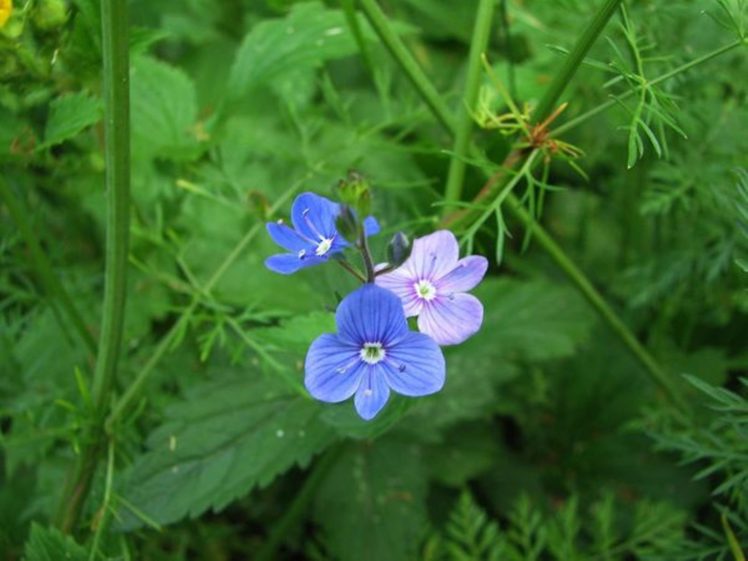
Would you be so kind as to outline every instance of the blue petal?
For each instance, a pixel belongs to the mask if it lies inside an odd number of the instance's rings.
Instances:
[[[313,193],[302,193],[294,200],[291,213],[294,228],[303,235],[318,242],[321,238],[331,239],[337,232],[335,221],[340,212],[340,205]]]
[[[302,260],[296,255],[288,253],[286,254],[279,254],[268,257],[265,261],[265,266],[272,271],[281,274],[288,275],[293,273],[306,266]]]
[[[423,333],[410,332],[395,345],[387,348],[384,363],[387,383],[397,393],[408,396],[420,396],[432,394],[442,389],[445,381],[445,360],[441,350],[435,341]]]
[[[355,407],[359,415],[365,420],[371,420],[380,412],[388,400],[390,392],[384,373],[381,368],[374,366],[368,366],[358,388],[354,399]]]
[[[367,342],[379,342],[385,346],[396,342],[408,332],[407,324],[400,299],[393,293],[368,282],[349,295],[339,305],[336,314],[336,320],[340,337],[347,341],[360,346]]]
[[[363,224],[364,228],[364,232],[367,237],[375,235],[380,232],[380,226],[377,220],[372,216],[370,216],[365,219]]]
[[[314,341],[308,350],[305,362],[305,386],[312,396],[322,401],[335,403],[348,399],[359,387],[366,365],[359,357],[359,348],[343,341],[336,335],[330,334],[323,334]]]
[[[314,245],[310,240],[306,240],[295,231],[286,225],[272,222],[266,224],[266,228],[269,234],[275,243],[292,252],[296,252],[310,248]]]

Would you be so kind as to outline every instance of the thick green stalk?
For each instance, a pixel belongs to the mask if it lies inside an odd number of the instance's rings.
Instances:
[[[428,106],[445,128],[451,132],[455,130],[456,124],[450,110],[442,100],[440,95],[415,59],[391,27],[387,18],[375,0],[359,0],[362,9],[369,22],[385,46],[404,69],[407,76],[421,95]]]
[[[52,264],[42,247],[34,232],[24,206],[15,196],[7,183],[0,177],[0,195],[8,208],[10,214],[27,246],[38,277],[53,307],[59,304],[75,328],[80,338],[93,356],[96,352],[96,343],[92,335],[86,326],[72,299],[56,275]]]
[[[714,50],[702,56],[692,60],[646,83],[629,90],[584,113],[556,128],[552,132],[552,136],[557,137],[570,130],[598,114],[618,104],[618,102],[639,93],[645,88],[657,85],[689,70],[714,58],[741,46],[748,46],[744,39],[739,39],[734,42]]]
[[[105,109],[105,143],[107,210],[105,284],[101,333],[93,380],[92,395],[94,409],[88,437],[74,471],[74,476],[69,480],[64,493],[59,523],[63,531],[71,533],[77,526],[101,452],[105,448],[106,436],[104,426],[121,349],[125,310],[129,220],[130,151],[129,118],[129,52],[127,0],[101,0],[102,21],[103,77]]]
[[[539,103],[532,113],[533,120],[537,123],[544,121],[554,109],[561,95],[587,54],[589,50],[600,34],[613,14],[621,3],[622,0],[606,0],[596,13],[592,21],[588,23],[583,32],[549,85]]]
[[[473,115],[478,96],[481,79],[482,55],[487,49],[491,30],[496,0],[481,0],[476,13],[471,45],[468,60],[468,65],[463,102],[458,111],[454,144],[445,191],[445,201],[444,214],[451,212],[450,204],[460,201],[463,186],[468,148],[470,144],[473,125]]]
[[[651,379],[663,388],[666,396],[680,409],[684,409],[683,401],[670,378],[609,306],[582,272],[555,242],[552,238],[521,205],[515,196],[509,192],[507,199],[509,210],[528,228],[532,229],[539,243],[584,296],[593,303],[596,310],[645,368]],[[394,48],[389,48],[395,59],[401,66],[424,99],[431,95],[428,104],[436,117],[451,134],[456,134],[456,126],[440,96],[428,93],[436,91],[418,66],[407,63],[412,58],[389,25],[384,15],[379,12],[381,17],[373,27],[383,41],[394,42]],[[594,20],[598,33],[603,29],[600,25],[601,17],[599,12]],[[607,2],[602,9],[606,14],[611,2]],[[511,167],[525,161],[525,158],[519,158]],[[365,4],[375,4],[373,0],[360,0]],[[585,42],[589,41],[589,35],[586,31],[583,35]],[[558,97],[547,103],[551,108]],[[568,69],[562,68],[564,74],[569,75]],[[471,150],[475,150],[475,146],[471,145]],[[550,100],[550,95],[544,98]]]

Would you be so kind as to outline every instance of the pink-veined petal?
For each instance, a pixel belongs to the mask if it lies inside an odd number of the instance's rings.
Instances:
[[[425,306],[418,318],[419,330],[433,338],[440,345],[452,345],[461,343],[477,332],[483,322],[483,307],[480,301],[470,294],[460,293],[448,296],[439,296]]]
[[[468,256],[458,261],[456,267],[446,275],[438,279],[435,283],[438,293],[452,294],[453,293],[466,292],[477,286],[484,277],[488,267],[488,260],[482,256]]]
[[[406,268],[410,273],[411,278],[432,280],[448,274],[456,265],[459,257],[459,245],[453,233],[447,230],[440,230],[428,235],[414,240],[411,254],[402,267]]]
[[[377,285],[392,292],[400,298],[406,317],[416,316],[420,313],[422,306],[422,300],[418,298],[415,288],[416,279],[412,278],[408,270],[404,266],[394,271],[377,276],[375,280]]]

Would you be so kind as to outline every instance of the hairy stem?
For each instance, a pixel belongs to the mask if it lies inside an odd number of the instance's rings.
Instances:
[[[39,280],[43,287],[53,306],[59,304],[73,325],[80,338],[93,356],[96,352],[96,343],[91,333],[86,326],[72,299],[56,275],[52,263],[44,251],[32,227],[24,205],[18,200],[5,180],[0,177],[0,195],[27,246]]]
[[[358,280],[365,283],[367,280],[360,272],[344,259],[336,259],[335,261],[344,269],[352,275]]]
[[[463,99],[463,104],[458,111],[457,125],[445,192],[445,201],[444,214],[450,212],[450,204],[460,200],[463,186],[466,164],[465,160],[470,143],[473,126],[473,115],[478,96],[481,79],[482,55],[487,48],[491,31],[494,12],[495,0],[480,0],[476,15],[469,55],[465,89]]]
[[[104,426],[119,358],[124,324],[129,224],[130,145],[129,126],[129,64],[128,13],[126,0],[101,0],[102,16],[103,76],[105,107],[105,143],[107,206],[105,285],[102,322],[98,353],[93,377],[92,398],[94,409],[87,441],[63,495],[59,524],[62,530],[69,533],[77,526],[106,437]]]

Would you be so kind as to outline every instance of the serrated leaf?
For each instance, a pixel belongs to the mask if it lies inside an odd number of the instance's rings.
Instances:
[[[196,126],[197,116],[197,103],[194,83],[184,72],[163,62],[147,57],[140,57],[134,61],[131,72],[132,151],[135,158],[161,157],[175,159],[193,158],[199,151],[199,145]]]
[[[427,474],[423,471],[418,447],[395,440],[379,440],[373,443],[364,443],[348,448],[332,468],[320,487],[315,500],[314,515],[324,531],[324,542],[339,561],[409,561],[415,558],[426,527],[427,515],[425,501],[427,486]]]
[[[64,95],[51,102],[49,116],[46,124],[43,147],[48,147],[56,145],[75,136],[87,128],[95,124],[102,118],[103,106],[101,100],[82,92]]]
[[[88,561],[88,553],[85,548],[79,545],[70,537],[63,534],[58,530],[54,528],[45,528],[33,522],[31,529],[30,535],[24,550],[25,552],[24,561]]]
[[[183,402],[167,410],[166,420],[148,439],[149,451],[136,460],[130,471],[123,494],[127,501],[153,521],[162,524],[170,523],[187,516],[195,517],[209,509],[218,510],[257,487],[267,485],[277,476],[295,465],[304,465],[334,440],[334,432],[319,421],[321,404],[292,393],[280,384],[267,378],[258,378],[256,373],[246,373],[247,381],[240,378],[195,386]],[[143,523],[134,513],[123,508],[121,512],[120,529],[133,529]]]
[[[246,36],[238,50],[229,78],[229,95],[237,99],[259,85],[264,84],[284,73],[301,71],[319,66],[325,61],[355,54],[358,48],[341,11],[327,9],[317,1],[295,5],[287,17],[263,22],[255,26]]]

